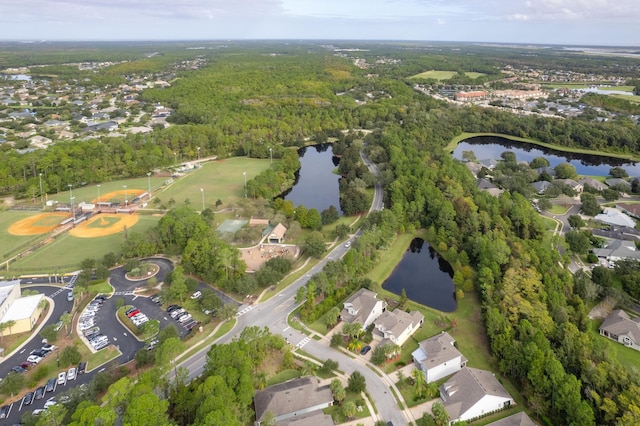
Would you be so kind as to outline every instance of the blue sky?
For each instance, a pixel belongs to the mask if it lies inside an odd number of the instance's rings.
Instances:
[[[342,39],[487,41],[485,42],[640,46],[640,8],[635,0],[0,0],[0,40],[143,40],[234,39]]]

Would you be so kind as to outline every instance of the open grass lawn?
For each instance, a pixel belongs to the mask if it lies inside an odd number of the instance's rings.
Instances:
[[[355,418],[357,419],[370,417],[371,415],[366,404],[364,400],[360,395],[353,392],[347,390],[345,400],[341,403],[343,404],[348,401],[353,401],[357,407],[362,407],[361,411],[357,411]],[[323,409],[323,413],[331,415],[335,425],[336,424],[340,424],[345,422],[350,419],[345,418],[342,412],[342,405],[334,405]]]
[[[612,94],[614,95],[609,95],[620,99],[623,99],[633,103],[640,103],[640,96],[634,95]]]
[[[247,182],[263,171],[269,168],[270,164],[269,160],[240,157],[232,158],[204,163],[200,169],[193,170],[184,176],[176,179],[174,183],[168,187],[163,192],[156,194],[165,205],[172,197],[177,205],[185,205],[185,200],[189,200],[190,204],[198,210],[202,208],[202,195],[204,194],[205,206],[216,210],[215,203],[219,198],[225,206],[244,198],[244,179],[243,172],[246,172]]]
[[[432,70],[424,72],[415,75],[410,77],[410,79],[422,78],[427,79],[443,80],[447,80],[451,78],[456,75],[457,75],[457,71],[441,71]],[[474,79],[485,74],[476,72],[465,72],[465,75],[470,78]]]
[[[0,211],[0,239],[1,243],[0,252],[0,261],[13,254],[17,251],[17,248],[29,243],[30,242],[35,242],[43,236],[31,235],[22,236],[10,234],[7,229],[14,223],[26,218],[39,214],[39,212],[28,212],[8,210],[4,211]]]
[[[280,372],[267,379],[266,386],[271,386],[277,384],[282,383],[289,380],[297,378],[301,376],[301,372],[296,369],[287,369]]]
[[[150,182],[152,193],[162,187],[167,179],[166,177],[156,177],[152,176],[148,179],[146,177],[114,181],[101,183],[99,189],[97,185],[89,185],[77,188],[73,187],[71,190],[75,206],[81,202],[91,203],[99,197],[102,202],[111,201],[104,196],[108,193],[118,191],[124,191],[125,184],[127,191],[132,190],[131,197],[127,197],[130,201],[133,197],[133,190],[148,192]],[[61,192],[47,195],[48,200],[56,200],[61,204],[70,205],[70,194],[68,186],[60,187]]]
[[[121,246],[125,234],[120,233],[98,238],[78,238],[66,233],[57,237],[53,242],[45,245],[29,255],[11,264],[9,270],[21,273],[29,272],[42,273],[71,270],[78,267],[81,261],[87,258],[100,259],[107,253],[111,251],[118,255],[121,251]],[[142,232],[156,225],[160,218],[156,216],[139,216],[138,222],[128,232]]]
[[[567,213],[569,209],[569,208],[559,204],[552,204],[551,208],[549,211],[553,214],[559,215],[563,215]]]

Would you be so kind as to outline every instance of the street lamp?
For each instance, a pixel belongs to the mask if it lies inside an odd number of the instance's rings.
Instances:
[[[245,200],[247,197],[247,188],[246,175],[246,171],[243,172],[244,180],[244,190]]]
[[[128,204],[127,193],[126,188],[127,190],[127,185],[123,185],[124,191],[125,202],[125,206],[129,205]]]
[[[202,148],[198,147],[197,148],[197,158],[199,162],[200,159],[200,149]]]
[[[40,188],[41,204],[43,204],[43,194],[42,177],[42,173],[39,173],[39,182]]]
[[[70,197],[71,204],[72,216],[75,222],[75,215],[74,202],[73,202],[75,198],[76,197]]]
[[[97,203],[99,207],[100,204],[100,189],[101,185],[99,184],[97,185],[98,191],[98,196]]]
[[[204,192],[203,188],[200,188],[200,189],[202,196],[202,209],[204,212],[205,208],[204,193]]]
[[[269,148],[270,154],[270,168],[272,164],[272,149],[271,147]]]
[[[70,199],[71,207],[74,219],[75,219],[75,215],[73,209],[73,201],[74,197],[72,195],[72,185],[70,184],[68,184],[69,189],[70,193]]]
[[[151,196],[150,179],[151,172],[149,172],[147,173],[148,181],[148,198],[152,197]]]
[[[174,152],[174,164],[177,164],[177,154],[178,153]]]

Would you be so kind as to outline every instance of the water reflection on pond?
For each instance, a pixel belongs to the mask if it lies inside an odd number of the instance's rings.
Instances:
[[[383,285],[384,288],[398,295],[405,289],[408,298],[419,303],[444,312],[452,312],[456,310],[457,304],[455,297],[455,287],[452,280],[453,272],[451,267],[430,245],[420,238],[415,238],[411,242],[407,251],[390,276]]]

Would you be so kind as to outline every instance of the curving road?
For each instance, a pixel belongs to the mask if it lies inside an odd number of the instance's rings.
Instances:
[[[387,382],[366,366],[362,357],[358,356],[354,358],[334,349],[329,346],[329,342],[325,339],[317,341],[290,327],[287,322],[288,315],[299,305],[294,301],[298,289],[306,284],[312,276],[320,272],[328,261],[336,260],[342,257],[349,249],[342,243],[332,250],[316,265],[305,275],[267,301],[256,305],[243,305],[238,309],[237,322],[231,331],[216,341],[216,343],[225,343],[230,341],[246,327],[257,326],[261,328],[267,326],[272,333],[279,334],[286,338],[289,343],[311,354],[319,359],[333,359],[339,363],[341,370],[348,374],[358,370],[363,374],[367,382],[367,389],[376,405],[380,417],[386,421],[390,421],[397,425],[407,424],[408,420],[392,395]],[[201,375],[204,369],[209,348],[207,346],[175,367],[185,368],[188,372],[188,380],[192,380]],[[383,209],[383,189],[381,183],[377,183],[370,212]],[[361,151],[361,158],[372,173],[380,176],[380,172],[374,164]],[[354,236],[350,238],[350,242],[354,240],[362,233],[359,229]],[[170,379],[173,379],[174,372],[170,372]]]

